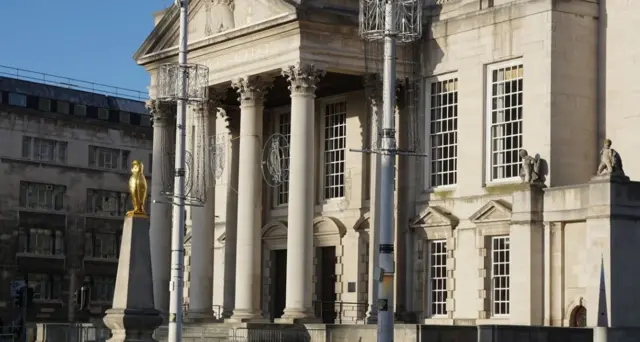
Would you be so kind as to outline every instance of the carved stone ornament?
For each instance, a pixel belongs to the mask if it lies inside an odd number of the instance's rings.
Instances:
[[[625,175],[621,158],[618,152],[611,148],[612,142],[610,139],[604,139],[603,147],[600,152],[600,163],[597,171],[597,175],[616,175],[623,176]]]
[[[197,103],[194,107],[194,110],[197,114],[202,116],[207,115],[215,118],[215,116],[218,112],[218,108],[221,104],[223,99],[227,92],[217,91],[212,89],[208,91],[208,97],[206,101]]]
[[[206,5],[207,20],[205,28],[205,35],[210,35],[226,31],[235,28],[235,22],[234,16],[235,6],[235,0],[206,0],[205,7]]]
[[[314,64],[300,64],[296,65],[291,65],[282,69],[282,76],[285,77],[290,84],[289,89],[293,95],[297,93],[310,95],[314,94],[318,83],[321,77],[325,76],[325,71],[316,67]]]
[[[152,118],[153,123],[159,123],[171,118],[173,113],[172,109],[175,108],[169,103],[165,102],[154,99],[146,100],[145,106]]]
[[[264,100],[264,96],[267,90],[272,84],[271,80],[260,76],[247,76],[238,78],[232,82],[232,87],[236,89],[239,95],[238,99],[241,105],[253,105]]]
[[[535,157],[529,156],[527,150],[522,149],[518,152],[521,159],[521,163],[520,176],[523,182],[523,183],[534,184],[543,184],[545,180],[542,167],[543,165],[543,161],[537,153]]]

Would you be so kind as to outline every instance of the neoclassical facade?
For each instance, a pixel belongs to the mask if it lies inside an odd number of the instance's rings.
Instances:
[[[418,56],[400,55],[399,66],[412,61],[419,69],[399,86],[418,90],[415,110],[404,100],[397,101],[396,132],[401,150],[419,140],[419,154],[398,157],[395,193],[396,277],[394,307],[398,320],[442,324],[507,324],[577,326],[599,324],[637,326],[640,320],[628,307],[638,295],[628,289],[640,280],[621,263],[639,255],[636,251],[640,184],[628,180],[640,178],[640,163],[631,156],[640,141],[626,128],[639,118],[620,104],[638,92],[619,70],[632,66],[634,59],[611,47],[620,46],[623,24],[637,20],[638,5],[610,1],[605,10],[597,2],[537,0],[448,0],[425,2],[425,35],[417,45]],[[377,255],[376,250],[379,158],[352,150],[375,145],[380,100],[374,80],[358,30],[358,2],[354,0],[280,1],[276,0],[218,1],[192,0],[189,15],[189,62],[209,66],[209,101],[188,109],[187,148],[209,182],[194,182],[201,174],[192,172],[194,190],[208,196],[204,207],[190,207],[187,216],[185,296],[189,318],[221,317],[234,321],[271,320],[288,323],[320,318],[326,322],[359,323],[376,322]],[[162,194],[170,188],[175,110],[169,105],[152,99],[154,135],[151,234],[156,306],[165,313],[168,309],[171,221],[171,208]],[[156,26],[134,57],[151,75],[150,97],[157,97],[160,65],[177,61],[178,9],[174,6],[155,14]],[[284,138],[278,174],[269,170],[270,141]],[[626,163],[596,176],[599,163],[615,155]],[[605,136],[611,138],[617,154],[608,149],[600,153]],[[605,26],[601,13],[609,12]],[[603,101],[608,97],[625,100]]]

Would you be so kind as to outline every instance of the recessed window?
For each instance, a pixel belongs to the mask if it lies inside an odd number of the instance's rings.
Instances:
[[[89,146],[89,166],[94,167],[117,170],[117,169],[124,170],[128,170],[129,166],[129,156],[130,152],[126,150],[115,149],[95,146]]]
[[[98,118],[102,120],[108,120],[109,118],[109,110],[104,108],[98,108]]]
[[[22,107],[26,107],[27,105],[27,96],[22,94],[14,93],[9,93],[8,100],[9,105]]]
[[[33,209],[55,211],[59,211],[64,210],[64,199],[66,191],[66,187],[62,185],[28,182],[22,181],[20,184],[20,207],[24,208]]]
[[[113,217],[124,217],[129,201],[129,193],[105,190],[93,189],[87,189],[87,213],[93,215]]]
[[[28,276],[28,286],[33,289],[33,300],[35,301],[62,300],[62,288],[63,283],[62,276],[57,274],[51,274],[29,273]]]
[[[510,314],[510,241],[509,236],[496,236],[491,238],[491,308],[493,316],[503,316]]]
[[[429,150],[428,178],[430,187],[435,187],[453,185],[457,184],[457,136],[458,114],[458,78],[450,78],[448,79],[432,81],[429,88],[429,112],[428,116]]]
[[[119,119],[121,123],[130,124],[130,113],[125,111],[120,111],[119,114]]]
[[[79,116],[86,116],[86,105],[76,104],[74,106],[74,115]]]
[[[51,100],[46,98],[38,98],[38,106],[39,110],[43,111],[47,111],[47,112],[51,111]]]
[[[91,291],[91,301],[99,303],[112,303],[114,293],[116,277],[96,276],[92,277],[93,285]]]
[[[291,126],[291,114],[288,112],[285,113],[281,113],[278,117],[277,126],[277,132],[285,137],[290,142]],[[288,204],[289,194],[289,188],[288,179],[287,179],[275,188],[275,205],[284,205]],[[280,160],[280,161],[283,174],[288,174],[289,168],[289,148],[283,149],[283,153]]]
[[[62,101],[57,101],[57,112],[63,114],[69,114],[70,110],[70,105],[68,102]]]
[[[346,101],[331,103],[325,106],[324,145],[324,162],[325,166],[324,179],[324,198],[327,199],[341,198],[345,196],[345,162],[346,140],[346,128],[347,106]]]
[[[446,303],[447,299],[447,255],[446,240],[435,240],[429,242],[428,246],[429,260],[429,274],[428,272],[429,280],[429,294],[430,316],[442,316],[447,315]]]
[[[24,136],[23,138],[22,153],[22,157],[33,160],[50,162],[61,163],[65,163],[67,154],[67,142],[62,141]]]
[[[488,68],[488,113],[487,117],[488,121],[487,127],[489,131],[487,135],[489,139],[488,145],[489,159],[489,181],[515,178],[519,176],[519,152],[523,145],[523,64],[512,62]]]

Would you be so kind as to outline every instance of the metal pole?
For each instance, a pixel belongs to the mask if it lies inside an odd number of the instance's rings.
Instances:
[[[188,0],[176,0],[176,5],[180,6],[180,31],[179,54],[179,78],[178,83],[180,94],[177,100],[176,141],[174,193],[171,266],[170,297],[168,342],[182,342],[181,330],[182,320],[183,274],[184,254],[183,238],[184,240],[185,206],[185,149],[186,133],[187,77],[186,73],[187,53],[187,22]]]
[[[385,9],[384,60],[383,79],[383,114],[381,134],[381,176],[377,185],[380,189],[379,207],[380,213],[380,239],[379,252],[380,280],[378,290],[379,303],[378,324],[378,342],[392,342],[394,335],[394,275],[395,271],[394,258],[394,188],[396,148],[395,131],[395,94],[396,72],[396,41],[394,25],[394,0],[386,0]]]

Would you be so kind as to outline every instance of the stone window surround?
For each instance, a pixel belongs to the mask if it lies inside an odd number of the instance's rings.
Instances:
[[[289,105],[273,108],[269,110],[269,118],[273,118],[269,124],[269,130],[270,134],[280,134],[280,120],[282,115],[289,114],[291,117],[291,106]],[[275,186],[271,188],[271,195],[272,209],[275,210],[286,208],[288,207],[288,203],[279,203],[278,198],[281,186]],[[286,181],[288,184],[288,177]],[[290,139],[290,133],[288,138]],[[290,144],[290,140],[287,142]],[[289,125],[291,124],[289,121]]]
[[[518,176],[507,178],[502,178],[492,179],[492,147],[491,120],[492,103],[491,98],[492,95],[491,90],[493,84],[490,75],[493,70],[499,69],[512,66],[523,65],[524,63],[523,58],[515,58],[485,65],[484,71],[485,77],[485,117],[484,121],[485,141],[486,146],[484,153],[485,174],[484,178],[486,185],[497,184],[511,183],[515,180],[519,180]],[[521,138],[524,134],[524,130],[521,136]],[[524,110],[524,103],[523,105],[523,112]]]
[[[511,209],[511,204],[503,200],[497,200],[491,200],[474,213],[469,219],[476,227],[476,246],[478,258],[478,301],[477,305],[478,315],[476,324],[504,324],[504,321],[510,319],[508,315],[496,317],[491,317],[490,289],[490,258],[491,260],[489,240],[492,236],[510,235]]]
[[[262,266],[261,307],[264,317],[270,317],[270,308],[272,304],[271,260],[271,251],[287,249],[287,223],[283,220],[275,220],[262,227],[262,240],[263,244],[262,255]],[[343,289],[346,283],[343,283],[343,252],[342,237],[346,234],[346,230],[339,222],[332,218],[323,216],[319,216],[314,219],[313,227],[314,233],[313,264],[317,266],[316,253],[316,248],[321,247],[336,247],[336,301],[340,301]],[[314,287],[312,300],[317,300],[317,289]],[[313,275],[313,283],[316,284],[316,275],[314,266]]]
[[[420,238],[415,240],[416,246],[414,259],[422,261],[416,263],[413,276],[416,277],[414,288],[419,295],[422,294],[422,308],[420,314],[424,319],[424,324],[445,324],[452,321],[455,308],[455,302],[453,294],[455,290],[455,280],[454,276],[455,268],[455,260],[456,238],[455,229],[459,222],[458,218],[451,214],[447,209],[437,206],[429,206],[420,213],[413,221],[411,226]],[[428,259],[425,254],[428,240],[446,240],[447,256],[447,315],[431,317],[428,285]]]

